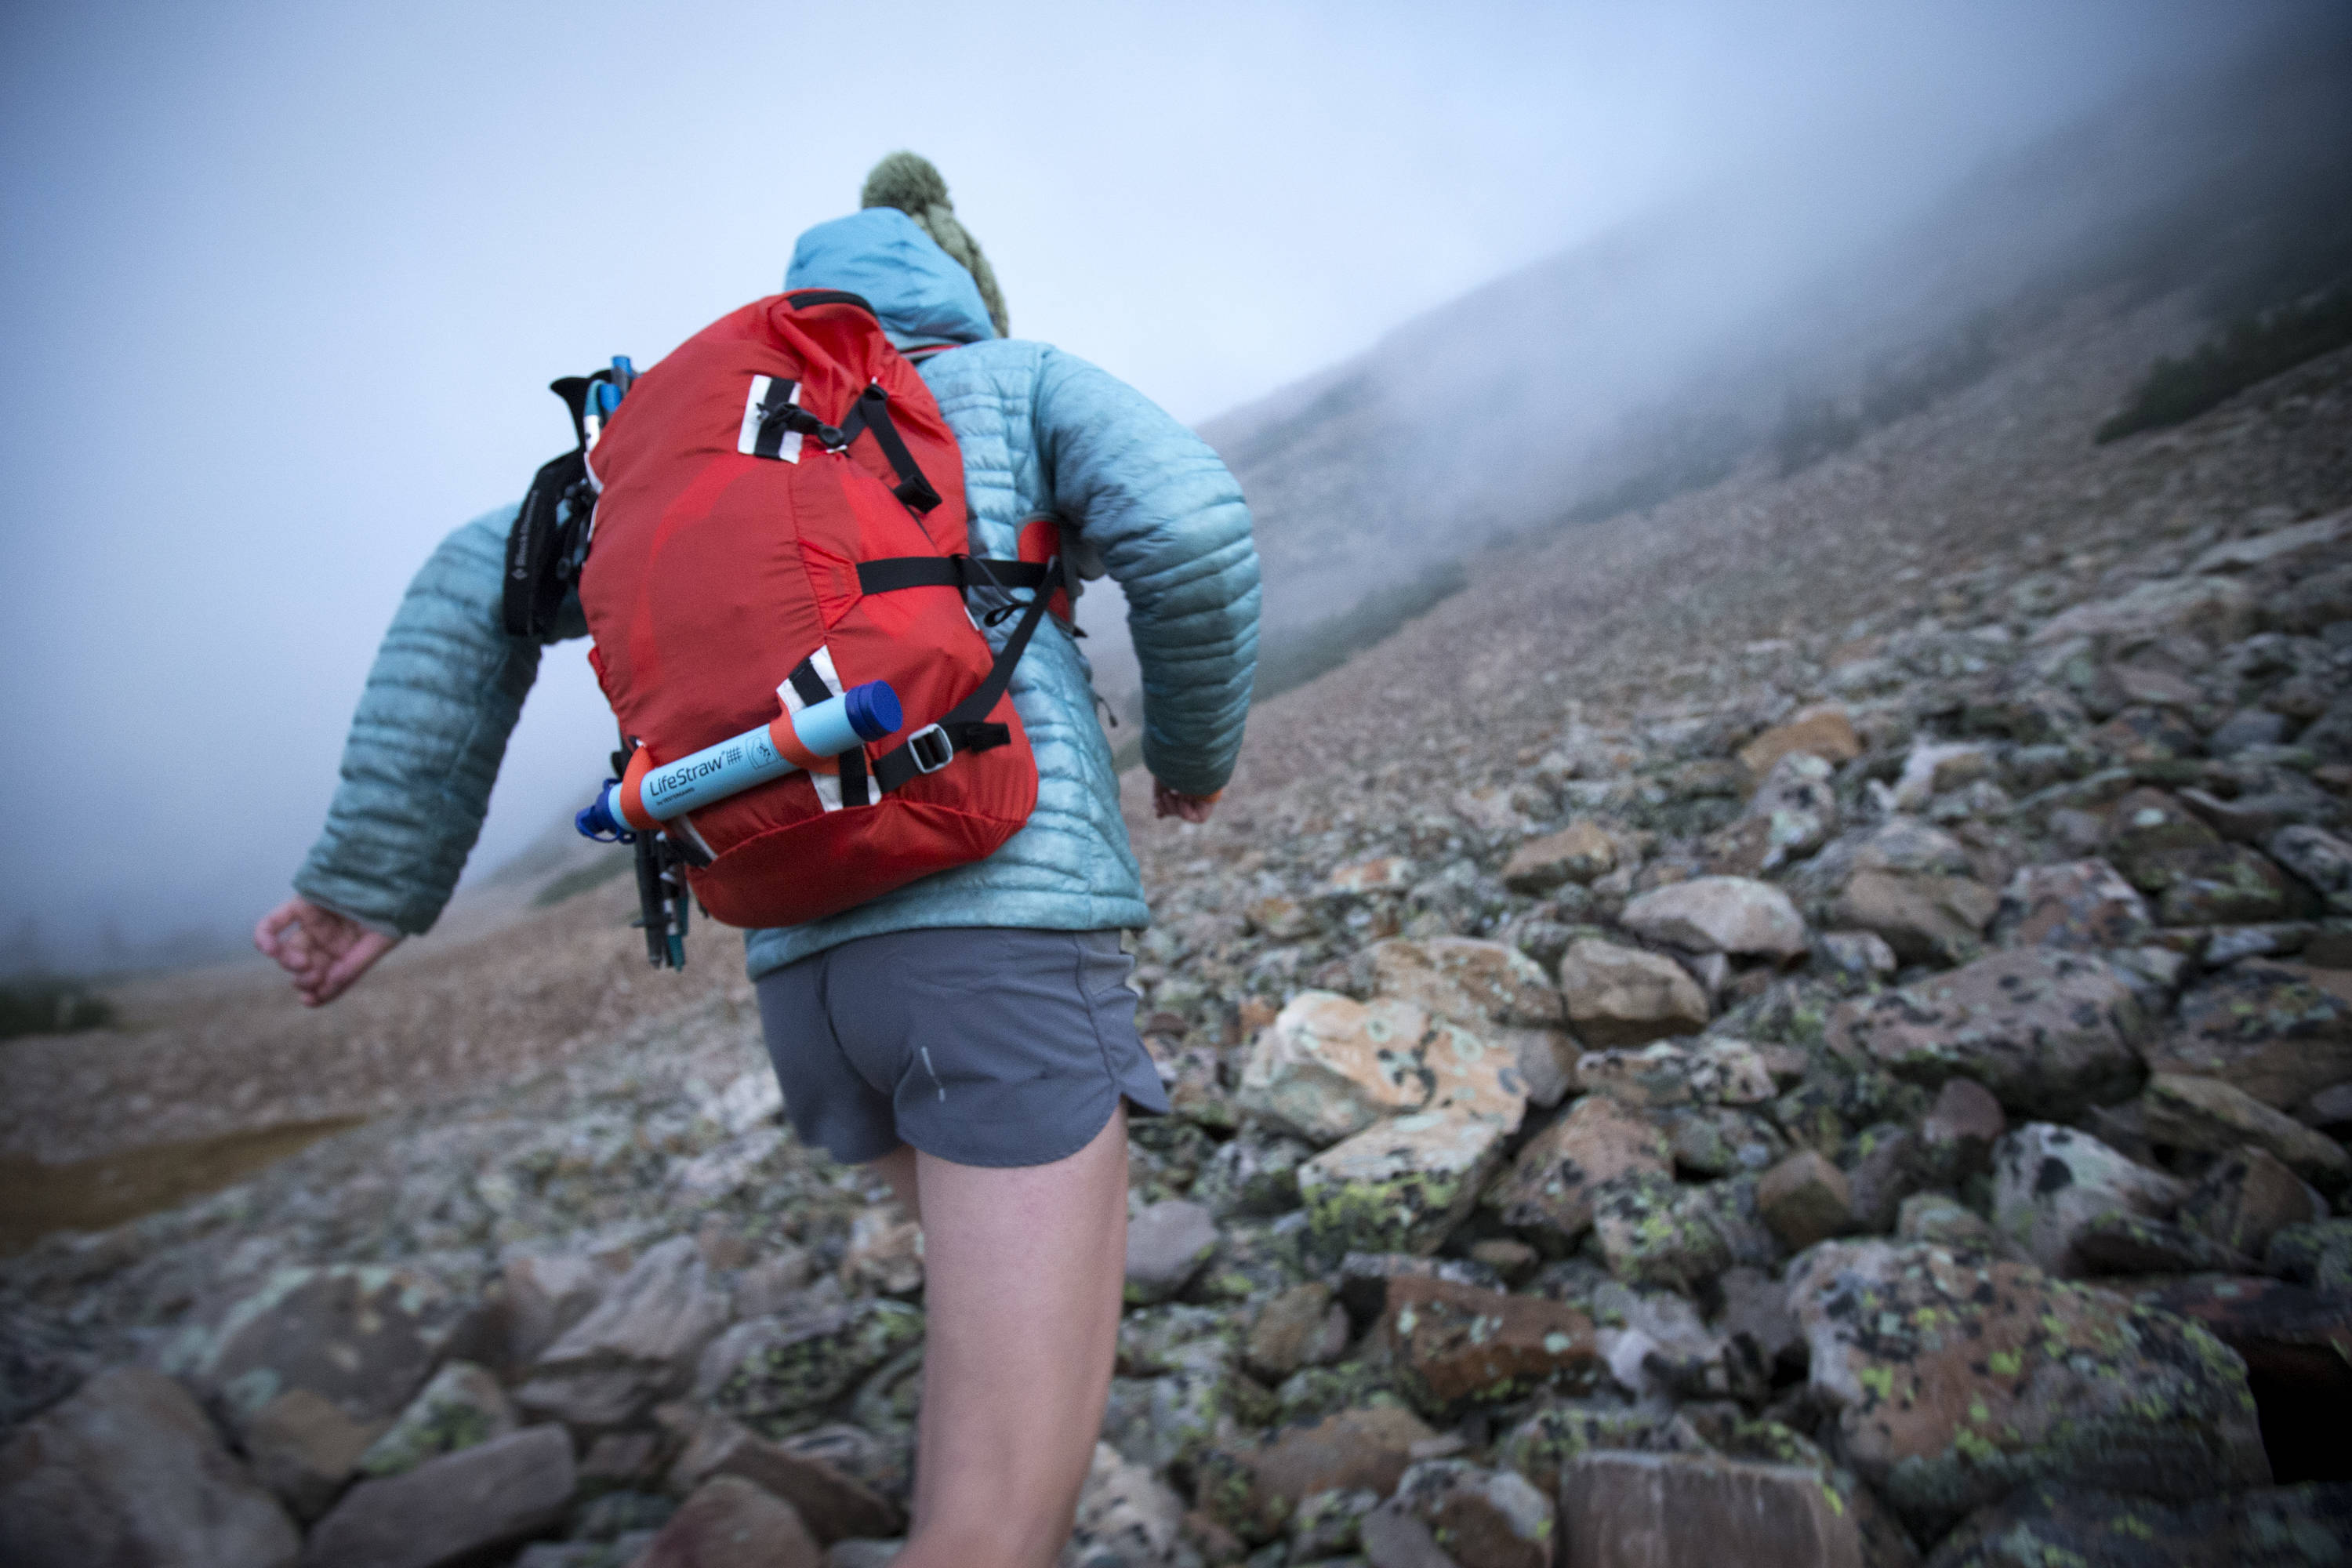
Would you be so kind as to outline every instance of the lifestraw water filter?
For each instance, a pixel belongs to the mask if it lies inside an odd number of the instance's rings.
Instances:
[[[887,681],[866,683],[668,763],[654,766],[640,747],[622,780],[609,782],[592,805],[575,815],[575,826],[583,837],[607,840],[653,831],[667,820],[878,740],[897,730],[904,721],[900,703]]]

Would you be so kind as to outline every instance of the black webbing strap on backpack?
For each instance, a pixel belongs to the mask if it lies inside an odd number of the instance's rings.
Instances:
[[[1025,561],[984,559],[961,555],[880,558],[858,563],[857,573],[861,593],[880,593],[921,586],[949,586],[966,593],[979,587],[1041,588],[1046,580],[1047,565]]]
[[[995,658],[983,683],[934,723],[914,732],[903,744],[874,761],[871,776],[883,793],[895,790],[913,778],[940,769],[959,752],[984,751],[1011,742],[1011,727],[986,720],[1008,688],[1014,668],[1045,614],[1049,603],[1061,580],[1058,557],[1037,569],[1038,582],[1017,626]]]
[[[899,481],[892,492],[919,517],[940,506],[942,499],[924,475],[898,431],[889,411],[887,392],[877,382],[866,386],[839,428],[844,446],[863,431],[870,430]]]
[[[871,794],[866,786],[867,773],[863,747],[854,746],[835,757],[843,805],[871,804]],[[803,659],[786,678],[803,705],[814,706],[836,695],[817,670],[813,658]]]
[[[587,479],[585,407],[593,378],[565,377],[550,384],[572,414],[577,443],[574,449],[546,463],[536,473],[520,508],[507,541],[502,597],[502,623],[508,636],[544,638],[580,568],[593,498]]]

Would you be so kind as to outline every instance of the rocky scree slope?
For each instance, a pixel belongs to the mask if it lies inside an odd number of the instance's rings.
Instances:
[[[1392,641],[1259,712],[1244,772],[1206,827],[1136,823],[1158,915],[1138,945],[1144,1026],[1177,1110],[1133,1130],[1133,1237],[1118,1373],[1069,1563],[1462,1564],[2333,1562],[2352,1531],[2352,1492],[2332,1429],[2352,1392],[2352,354],[2314,363],[2167,435],[2092,449],[2087,432],[2183,322],[2157,309],[2116,321],[2085,310],[1969,391],[1787,482],[1748,473],[1643,515],[1526,548]],[[740,988],[724,985],[624,1022],[524,1082],[383,1116],[212,1198],[100,1234],[55,1237],[0,1268],[0,1541],[26,1563],[875,1563],[903,1528],[923,1339],[919,1238],[880,1191],[786,1134]]]

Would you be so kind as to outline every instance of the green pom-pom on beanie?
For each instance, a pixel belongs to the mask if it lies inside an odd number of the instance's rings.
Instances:
[[[994,273],[977,242],[962,226],[954,211],[944,179],[929,161],[912,152],[901,151],[886,155],[868,174],[861,196],[861,208],[887,206],[904,212],[972,277],[998,335],[1009,336],[1009,317]]]

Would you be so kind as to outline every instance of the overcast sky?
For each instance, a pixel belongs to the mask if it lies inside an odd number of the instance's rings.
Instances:
[[[512,498],[568,435],[547,380],[625,352],[646,364],[715,315],[774,289],[797,231],[853,208],[865,169],[899,145],[931,155],[1003,282],[1014,330],[1094,359],[1195,422],[1361,349],[1415,311],[1706,184],[1791,169],[1888,210],[2144,77],[2237,47],[2286,8],[2137,0],[1806,5],[13,5],[0,20],[0,280],[9,359],[0,384],[0,714],[17,747],[19,819],[0,882],[0,931],[37,915],[53,963],[82,967],[105,916],[135,942],[183,928],[244,925],[281,893],[322,816],[352,702],[404,581],[448,528]],[[579,644],[554,651],[510,754],[476,869],[512,855],[593,784],[610,734]]]

